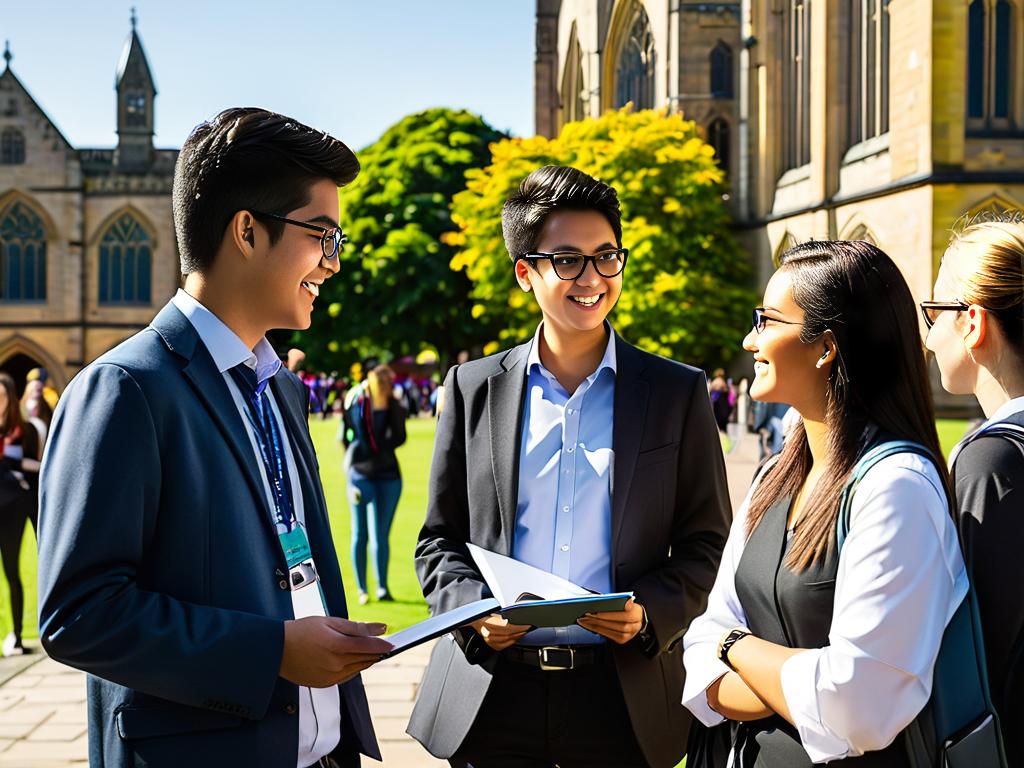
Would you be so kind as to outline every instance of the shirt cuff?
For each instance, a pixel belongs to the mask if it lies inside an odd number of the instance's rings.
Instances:
[[[809,649],[801,652],[789,658],[781,668],[781,684],[783,695],[804,748],[813,763],[823,763],[845,758],[850,752],[850,745],[830,731],[821,721],[817,698],[818,692],[817,684],[818,666],[825,649]]]
[[[707,688],[731,670],[716,657],[716,649],[709,644],[695,645],[687,650],[684,656],[686,671],[682,703],[695,717],[710,728],[723,722],[726,718],[710,707],[707,698]]]

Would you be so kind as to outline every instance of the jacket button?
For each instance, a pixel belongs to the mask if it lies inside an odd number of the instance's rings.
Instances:
[[[279,588],[282,590],[287,590],[288,588],[288,582],[283,579],[279,581]]]
[[[286,714],[293,715],[297,712],[297,706],[293,703],[289,703],[284,707],[284,711]]]

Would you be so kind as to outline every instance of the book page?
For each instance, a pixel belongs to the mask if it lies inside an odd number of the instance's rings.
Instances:
[[[504,608],[515,604],[524,593],[546,600],[553,600],[589,596],[592,592],[567,580],[509,557],[497,554],[470,543],[467,546],[476,565],[494,596]]]

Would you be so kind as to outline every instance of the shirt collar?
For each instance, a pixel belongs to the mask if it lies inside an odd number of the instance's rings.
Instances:
[[[179,289],[171,301],[187,318],[210,353],[219,372],[223,374],[243,362],[257,373],[257,383],[262,383],[277,373],[282,364],[275,351],[266,338],[262,337],[252,350],[219,318],[196,299],[182,289]]]
[[[1004,421],[1015,414],[1024,411],[1024,395],[1010,400],[1004,404],[985,422],[985,427],[998,422]]]
[[[616,335],[610,323],[606,320],[604,324],[608,331],[608,340],[603,358],[595,371],[586,379],[593,380],[604,369],[609,369],[614,376],[617,372],[617,363],[615,339]],[[532,371],[535,365],[544,374],[550,378],[551,376],[541,361],[539,352],[541,335],[543,327],[543,321],[538,326],[533,339],[527,361],[527,372]]]

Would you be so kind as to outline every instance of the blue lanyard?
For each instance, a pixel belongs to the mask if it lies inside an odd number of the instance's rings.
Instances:
[[[260,393],[252,392],[251,396],[245,397],[247,388],[239,386],[247,403],[246,414],[256,436],[262,462],[272,490],[276,521],[290,532],[294,526],[296,517],[292,501],[289,475],[285,467],[281,436],[269,400]]]

